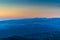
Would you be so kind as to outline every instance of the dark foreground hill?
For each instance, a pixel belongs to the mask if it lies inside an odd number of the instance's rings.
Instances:
[[[10,20],[0,21],[0,39],[3,40],[60,40],[60,18],[30,18],[26,19],[22,19]],[[15,36],[14,37],[14,35],[15,35]]]
[[[37,34],[39,33],[34,34],[24,35],[27,36],[31,36],[31,38],[19,36],[12,36],[5,38],[0,38],[0,40],[60,40],[60,33],[56,32],[58,33],[56,34],[45,33],[41,33]],[[39,36],[39,37],[38,38],[38,36]],[[34,38],[33,39],[33,37],[34,37]],[[36,38],[35,39],[35,37],[36,37]]]
[[[26,38],[18,36],[13,36],[11,37],[5,38],[1,38],[1,40],[36,40],[38,39],[30,38]]]

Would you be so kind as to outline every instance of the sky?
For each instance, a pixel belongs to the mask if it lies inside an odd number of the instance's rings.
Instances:
[[[39,17],[39,18],[43,17],[50,18],[59,17],[60,19],[60,0],[0,0],[0,19],[4,19],[9,18],[7,19],[12,18],[32,18]]]

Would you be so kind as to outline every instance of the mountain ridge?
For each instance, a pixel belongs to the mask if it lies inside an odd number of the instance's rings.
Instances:
[[[60,24],[59,23],[60,23],[60,18],[52,18],[52,19],[46,19],[46,18],[16,19],[16,20],[6,20],[6,21],[0,21],[0,37],[9,37],[9,36],[12,36],[15,35],[18,36],[19,35],[19,36],[22,36],[27,38],[27,37],[30,37],[31,38],[31,37],[34,38],[34,35],[36,39],[38,37],[38,38],[40,38],[39,36],[41,36],[41,37],[47,37],[50,34],[51,37],[53,33],[53,35],[57,35],[57,37],[59,37],[60,38],[60,36],[58,36],[58,34],[60,34]],[[48,33],[47,36],[45,35],[45,33]],[[37,37],[35,35],[37,35]],[[28,36],[31,35],[31,36]],[[42,35],[41,34],[42,33]],[[35,34],[33,35],[33,34]],[[38,36],[38,35],[40,35]]]

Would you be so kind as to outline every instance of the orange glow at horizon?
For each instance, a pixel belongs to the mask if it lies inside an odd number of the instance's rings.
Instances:
[[[0,18],[25,18],[38,17],[60,17],[60,9],[38,9],[26,8],[15,8],[11,7],[9,8],[5,7],[7,8],[3,7],[0,7]]]

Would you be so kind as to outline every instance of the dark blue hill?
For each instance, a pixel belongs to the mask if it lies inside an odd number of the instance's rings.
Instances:
[[[37,38],[40,39],[41,38],[45,39],[43,38],[50,38],[50,37],[54,38],[55,36],[59,38],[60,38],[60,18],[30,18],[26,19],[20,19],[10,20],[0,21],[0,37],[3,38],[4,36],[4,38],[16,35],[17,36],[19,36],[25,38],[35,38],[33,39]]]

